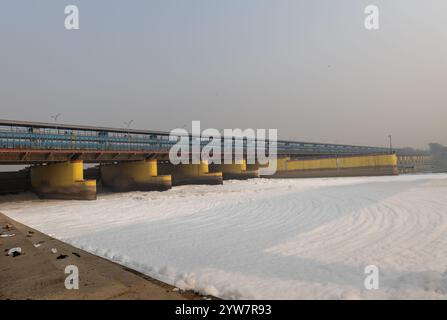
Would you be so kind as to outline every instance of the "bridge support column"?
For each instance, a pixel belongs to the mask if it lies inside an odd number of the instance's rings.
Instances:
[[[247,165],[245,158],[241,164],[214,164],[210,165],[210,172],[222,172],[223,180],[235,179],[240,180],[244,180],[252,178],[259,178],[259,168],[257,164]]]
[[[118,192],[138,190],[143,191],[162,191],[172,188],[171,175],[158,175],[157,164],[157,160],[142,160],[144,161],[127,162],[112,164],[101,165],[100,170],[101,181],[104,186]]]
[[[172,175],[172,185],[198,184],[206,184],[210,185],[221,184],[223,183],[222,172],[217,172],[209,173],[209,167],[207,162],[202,162],[199,164],[184,164],[174,165],[170,163],[160,163],[159,168],[160,172]]]
[[[71,161],[69,162],[56,163],[44,165],[32,166],[30,175],[31,185],[31,189],[41,198],[61,199],[84,200],[96,200],[96,180],[84,180],[83,175],[83,161]]]

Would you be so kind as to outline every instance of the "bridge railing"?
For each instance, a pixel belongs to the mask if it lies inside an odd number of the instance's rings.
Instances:
[[[168,152],[171,147],[179,141],[170,139],[169,135],[154,133],[112,132],[89,130],[60,128],[41,128],[21,126],[0,126],[0,149],[69,150],[88,150],[127,152],[137,151],[154,152]],[[278,155],[324,154],[348,154],[371,153],[382,153],[389,152],[389,149],[385,148],[330,144],[280,140],[276,142]],[[264,148],[260,147],[259,142],[255,140],[234,138],[221,138],[222,152],[224,144],[232,144],[233,152],[252,152],[258,148],[259,153],[269,149],[272,144],[268,141],[264,141]],[[192,139],[199,139],[201,148],[208,144],[209,138],[191,137],[188,147],[192,148]]]

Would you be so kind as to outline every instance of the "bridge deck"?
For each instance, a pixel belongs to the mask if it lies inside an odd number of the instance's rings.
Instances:
[[[158,157],[162,158],[167,156],[171,147],[177,143],[177,139],[170,136],[169,132],[115,128],[70,125],[20,121],[0,120],[0,163],[33,163],[77,159],[89,162],[118,161],[134,160]],[[388,148],[378,147],[360,146],[280,140],[276,142],[278,156],[285,156],[324,155],[345,154],[373,154],[390,152]],[[273,141],[265,141],[265,147],[257,140],[229,137],[221,138],[222,151],[225,144],[232,144],[234,152],[250,153],[257,149],[261,153],[274,145]],[[193,141],[200,144],[202,148],[209,143],[209,138],[190,136],[189,148]]]

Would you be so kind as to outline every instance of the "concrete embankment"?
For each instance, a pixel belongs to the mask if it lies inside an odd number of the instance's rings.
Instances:
[[[185,292],[173,291],[174,287],[153,279],[135,271],[71,246],[17,222],[0,213],[0,246],[1,253],[0,260],[0,299],[164,299],[203,299],[203,297],[191,292]],[[68,275],[64,272],[67,265],[74,265],[78,267],[79,273],[79,290],[69,290],[65,288],[65,280]],[[8,250],[17,247],[21,248],[21,254],[14,257],[6,254]],[[52,253],[51,249],[56,249],[58,253]]]

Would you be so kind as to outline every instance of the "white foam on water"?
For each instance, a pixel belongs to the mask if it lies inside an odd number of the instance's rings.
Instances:
[[[245,181],[227,181],[221,186],[181,186],[165,192],[135,192],[99,195],[97,201],[75,201],[39,200],[30,194],[0,197],[0,211],[14,219],[73,245],[172,284],[181,289],[190,289],[228,299],[387,299],[392,298],[447,299],[447,175],[442,174],[381,177],[295,179],[257,179]],[[364,267],[373,264],[379,268],[380,286],[378,290],[366,290],[364,286]]]

